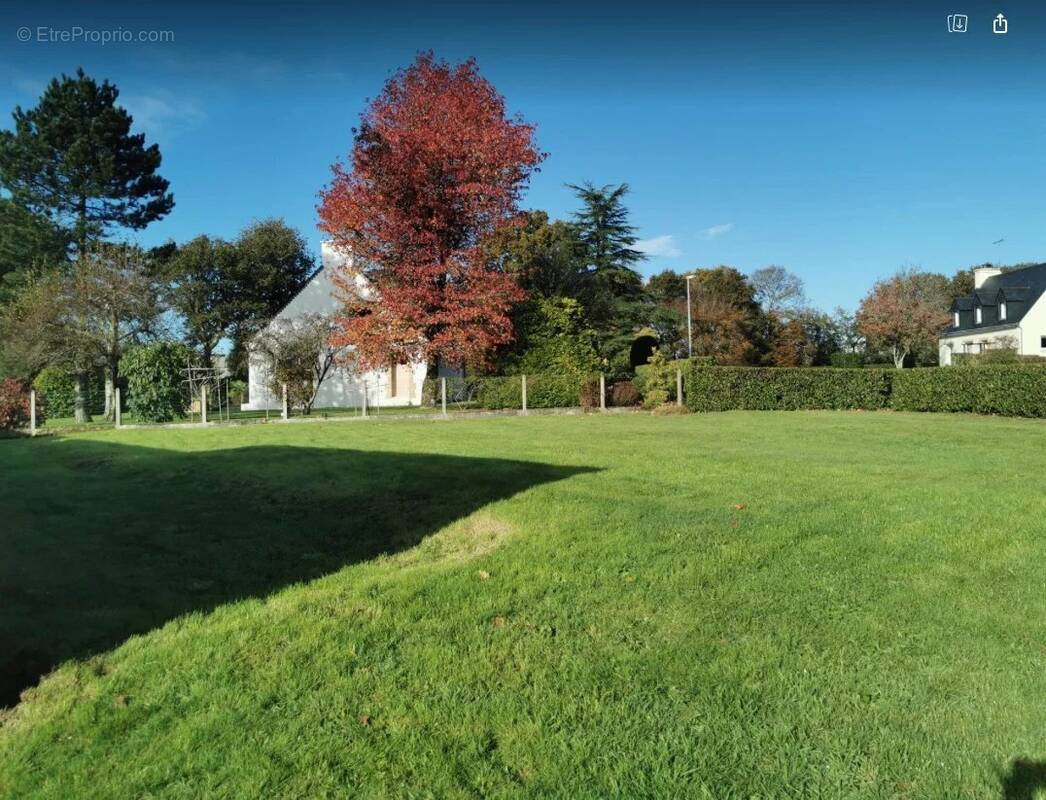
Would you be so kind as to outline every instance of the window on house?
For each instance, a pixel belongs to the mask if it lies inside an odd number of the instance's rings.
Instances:
[[[975,309],[975,324],[981,324],[983,319],[982,311],[983,310],[979,307]]]
[[[1046,336],[1042,336],[1040,339],[1040,346],[1042,349],[1046,349]]]
[[[954,327],[960,327],[960,316],[957,310],[953,315],[953,323]]]
[[[1004,321],[1007,317],[1007,307],[1005,302],[999,303],[999,319]]]

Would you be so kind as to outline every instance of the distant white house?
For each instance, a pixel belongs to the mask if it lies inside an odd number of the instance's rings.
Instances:
[[[408,364],[390,364],[387,368],[360,373],[344,367],[335,367],[322,384],[314,405],[315,409],[357,407],[363,405],[365,392],[367,405],[371,407],[420,405],[427,365],[421,363]],[[351,264],[351,256],[341,253],[329,242],[323,242],[321,252],[322,266],[318,272],[269,324],[266,329],[274,332],[305,315],[333,313],[340,308],[332,277],[337,269]],[[278,409],[282,408],[282,396],[270,387],[271,363],[263,353],[251,351],[249,355],[249,402],[241,406],[245,410]],[[367,291],[360,277],[358,283],[361,292]]]
[[[950,365],[955,354],[978,353],[991,349],[1012,348],[1022,355],[1046,356],[1046,263],[1005,272],[991,265],[974,268],[974,290],[971,295],[955,300],[951,309],[952,323],[939,337],[939,364]]]

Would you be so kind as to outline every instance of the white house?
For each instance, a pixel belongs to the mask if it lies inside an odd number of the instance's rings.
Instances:
[[[941,335],[939,341],[939,364],[951,365],[953,355],[963,353],[978,353],[989,349],[1012,348],[1022,355],[1046,356],[1046,263],[1005,272],[992,266],[974,268],[974,292],[967,297],[959,298],[952,305],[952,323]]]
[[[426,365],[422,363],[410,364],[390,364],[388,368],[360,373],[345,367],[334,367],[322,384],[314,405],[315,409],[359,407],[364,403],[364,392],[369,407],[420,405],[423,382],[426,376]],[[351,263],[351,256],[338,251],[330,242],[323,242],[321,251],[322,267],[291,301],[267,326],[267,330],[274,332],[304,315],[333,313],[340,308],[332,278],[334,271]],[[282,407],[282,396],[270,386],[270,362],[261,352],[251,352],[249,358],[249,402],[241,406],[245,410],[278,409]],[[357,278],[360,291],[367,292],[362,278]]]

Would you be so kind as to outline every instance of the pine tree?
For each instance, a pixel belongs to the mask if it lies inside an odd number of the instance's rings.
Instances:
[[[35,107],[26,111],[17,106],[13,114],[14,130],[0,132],[0,185],[17,205],[45,218],[68,235],[82,253],[90,243],[104,237],[112,225],[138,230],[169,213],[175,204],[166,180],[156,173],[162,161],[157,144],[146,147],[144,134],[131,134],[132,116],[116,103],[119,93],[117,87],[105,81],[100,85],[79,69],[74,78],[64,75],[51,81]]]
[[[613,299],[636,300],[642,293],[642,278],[632,266],[645,259],[645,254],[633,248],[636,243],[635,228],[628,223],[628,211],[621,200],[629,190],[628,185],[594,187],[591,183],[570,186],[582,202],[582,207],[573,217],[585,247],[590,271],[594,273]]]

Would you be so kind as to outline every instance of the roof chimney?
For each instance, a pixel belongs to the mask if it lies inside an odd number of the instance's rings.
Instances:
[[[987,279],[1002,274],[1002,269],[989,265],[985,265],[973,268],[974,286],[975,289],[980,289]]]

